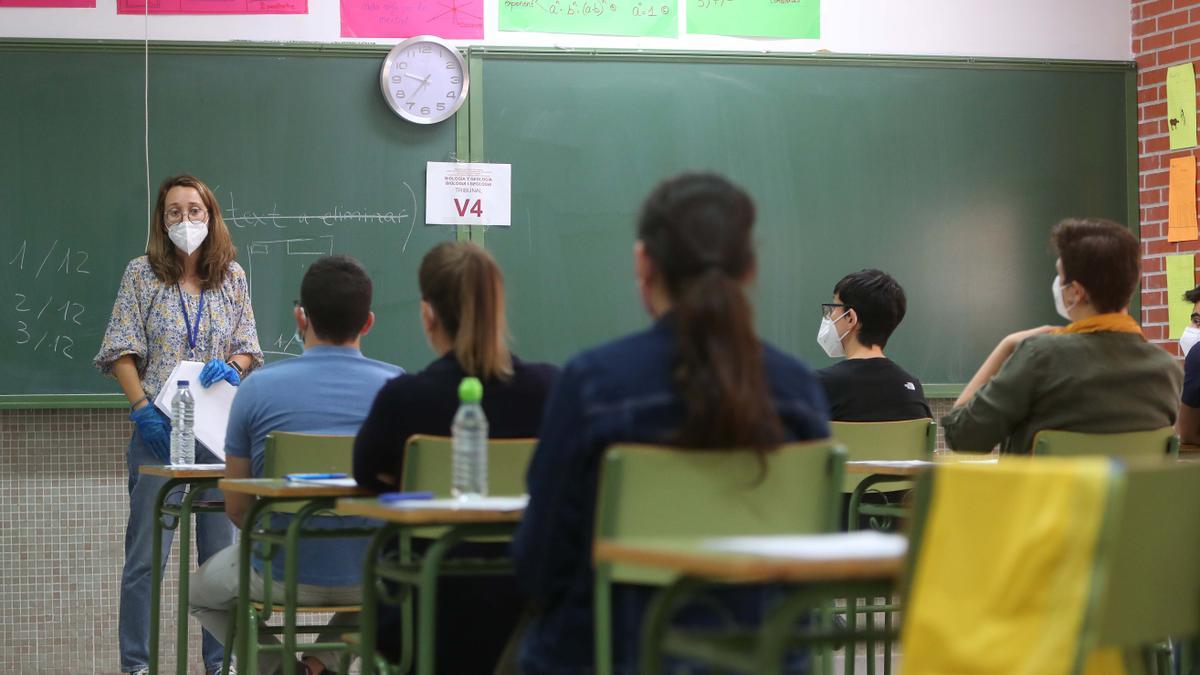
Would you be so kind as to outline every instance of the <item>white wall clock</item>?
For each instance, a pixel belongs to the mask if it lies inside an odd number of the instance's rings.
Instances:
[[[380,84],[384,98],[395,113],[406,120],[420,124],[433,124],[451,117],[463,103],[468,93],[469,78],[464,60],[456,48],[435,36],[423,35],[408,38],[391,49],[383,64],[380,75]]]

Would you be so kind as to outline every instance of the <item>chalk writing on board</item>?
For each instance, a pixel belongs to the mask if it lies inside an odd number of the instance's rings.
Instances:
[[[70,360],[75,359],[71,351],[76,342],[70,332],[75,326],[83,326],[81,318],[86,313],[86,305],[64,297],[57,299],[53,296],[35,297],[23,292],[13,292],[11,307],[18,317],[14,325],[15,344],[28,345],[31,351],[57,355]]]
[[[678,31],[676,0],[500,0],[500,30],[642,36],[675,37]]]
[[[91,274],[87,267],[87,263],[90,256],[87,251],[60,246],[59,240],[54,240],[42,256],[34,274],[35,278],[39,278],[44,271],[50,271],[46,266],[48,262],[56,265],[53,271],[65,274]],[[23,240],[8,262],[8,266],[16,266],[18,271],[25,271],[27,257],[32,253],[31,262],[42,252],[36,248],[31,252],[28,240]]]
[[[227,225],[239,228],[272,226],[277,229],[285,229],[294,224],[306,225],[315,223],[331,227],[337,223],[350,221],[400,224],[412,217],[406,208],[393,211],[374,211],[351,209],[336,205],[331,209],[318,214],[305,212],[297,214],[283,214],[278,211],[277,205],[273,205],[271,211],[261,212],[239,209],[234,202],[234,194],[230,192],[228,202],[229,206],[225,210],[224,220]]]

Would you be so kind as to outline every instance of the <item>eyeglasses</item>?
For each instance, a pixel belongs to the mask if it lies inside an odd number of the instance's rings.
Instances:
[[[207,220],[208,211],[202,207],[194,206],[185,211],[175,207],[173,207],[167,210],[164,215],[165,220],[167,224],[172,225],[176,224],[182,221],[185,213],[189,221],[198,222],[203,222]]]
[[[1191,322],[1193,326],[1200,327],[1200,313],[1192,313],[1190,317]]]
[[[836,311],[840,309],[847,310],[851,308],[847,305],[838,303],[822,303],[821,306],[823,318],[828,319],[832,318],[835,313],[843,313]]]

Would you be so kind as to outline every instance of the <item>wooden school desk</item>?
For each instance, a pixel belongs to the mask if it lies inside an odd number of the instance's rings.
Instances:
[[[679,579],[658,592],[645,617],[639,672],[645,675],[660,674],[664,653],[699,658],[712,665],[759,673],[777,672],[788,648],[797,642],[795,623],[814,608],[838,598],[870,597],[890,594],[904,564],[907,540],[900,535],[865,532],[794,536],[781,535],[717,538],[662,537],[615,541],[598,541],[594,548],[595,561],[660,568],[677,574]],[[777,583],[795,585],[745,641],[713,639],[713,634],[692,635],[669,627],[674,609],[713,584],[762,584]],[[877,636],[870,631],[856,634],[851,610],[847,636],[815,635],[806,641],[815,645],[831,641],[849,643],[856,638],[865,639],[870,647]],[[846,647],[847,660],[853,665],[853,647]]]
[[[523,514],[523,506],[508,505],[504,508],[487,508],[488,503],[499,504],[495,497],[471,507],[456,507],[446,500],[385,503],[378,499],[340,499],[337,504],[337,513],[383,520],[385,524],[376,532],[364,565],[360,646],[362,674],[374,673],[376,653],[376,630],[379,595],[385,592],[381,579],[389,580],[414,588],[417,603],[416,640],[413,636],[413,595],[404,591],[384,598],[388,603],[401,605],[403,614],[401,642],[401,673],[410,670],[414,641],[417,645],[417,675],[432,675],[435,671],[437,582],[442,575],[500,575],[512,573],[512,562],[508,558],[447,560],[445,556],[453,546],[469,538],[505,539],[511,537]],[[385,543],[397,537],[400,542],[400,554],[396,560],[379,560]],[[429,539],[430,543],[418,561],[412,554],[412,539],[414,535]],[[510,502],[517,498],[499,498]]]
[[[151,616],[149,640],[149,668],[151,673],[158,673],[161,602],[161,583],[162,529],[178,529],[179,565],[176,630],[176,674],[183,675],[187,673],[188,649],[191,518],[192,513],[224,512],[224,502],[196,503],[194,498],[202,491],[216,487],[218,480],[224,476],[225,464],[210,464],[206,465],[144,465],[139,468],[141,474],[167,478],[159,492],[155,504],[151,559]],[[167,504],[169,493],[180,487],[186,487],[186,492],[178,505]],[[175,523],[164,525],[163,516],[175,516]]]
[[[255,660],[259,646],[251,644],[252,630],[242,623],[250,616],[251,603],[250,594],[251,554],[255,542],[282,547],[285,561],[283,635],[283,673],[294,673],[296,666],[296,593],[298,570],[297,542],[302,538],[341,538],[367,536],[373,532],[373,528],[358,528],[307,530],[302,527],[304,520],[318,512],[332,510],[337,498],[370,494],[367,490],[356,486],[348,487],[296,482],[278,478],[261,479],[221,479],[218,484],[222,491],[251,495],[257,498],[245,517],[239,542],[239,589],[235,627],[234,651],[237,655],[239,665]],[[268,507],[288,502],[299,502],[290,526],[284,531],[274,531],[269,526],[255,527],[259,520],[269,513]],[[270,606],[271,563],[264,560],[264,603]],[[225,653],[227,662],[231,651],[227,643]]]

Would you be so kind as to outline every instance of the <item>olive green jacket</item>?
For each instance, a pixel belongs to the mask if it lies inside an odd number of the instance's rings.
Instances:
[[[989,452],[1000,442],[1003,453],[1029,454],[1037,431],[1048,429],[1095,433],[1114,433],[1151,430],[1175,425],[1183,376],[1179,363],[1164,350],[1131,333],[1101,332],[1080,334],[1040,335],[1024,339],[996,375],[965,405],[955,409],[941,419],[947,445],[954,450]]]

